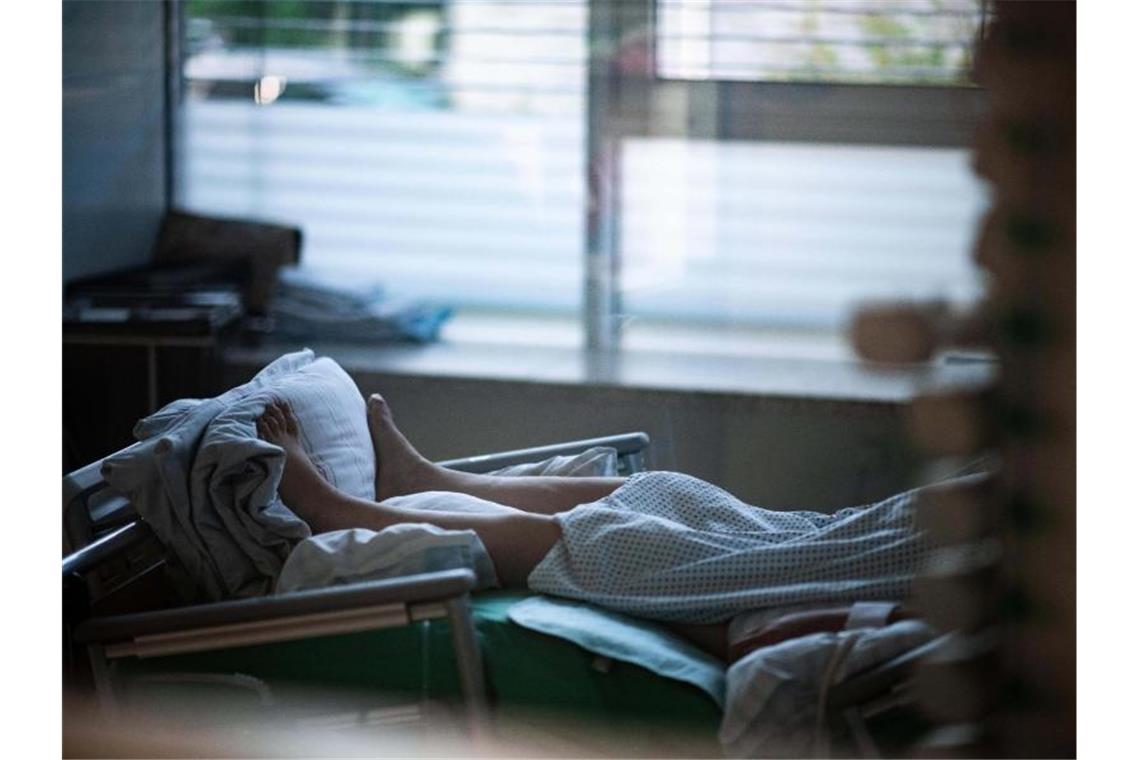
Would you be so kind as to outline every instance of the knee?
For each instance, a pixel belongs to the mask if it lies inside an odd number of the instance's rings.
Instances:
[[[551,546],[562,537],[562,531],[559,521],[552,515],[529,513],[527,515],[531,522],[530,531],[538,538],[542,539],[541,543]]]
[[[525,587],[529,575],[549,552],[562,536],[560,524],[553,516],[529,513],[522,513],[511,518],[515,528],[509,533],[511,537],[506,546],[498,547],[500,551],[492,551],[500,581],[505,587]]]

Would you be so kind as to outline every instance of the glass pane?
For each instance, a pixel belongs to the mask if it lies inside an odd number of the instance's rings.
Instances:
[[[622,164],[622,299],[624,316],[695,323],[833,331],[842,327],[856,303],[869,299],[928,298],[967,301],[980,293],[979,275],[968,254],[975,225],[986,203],[983,186],[970,171],[967,150],[647,138],[626,140]]]
[[[434,299],[458,306],[535,309],[572,314],[579,309],[583,277],[585,0],[520,2],[392,0],[261,2],[246,0],[192,0],[184,4],[184,90],[179,147],[178,198],[180,205],[201,212],[282,220],[303,227],[305,265],[380,280],[392,294]]]
[[[971,49],[981,23],[983,0],[659,0],[656,31],[658,76],[669,79],[696,79],[956,85],[967,84]]]

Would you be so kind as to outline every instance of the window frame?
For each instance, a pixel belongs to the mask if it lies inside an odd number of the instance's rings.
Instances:
[[[587,167],[587,250],[584,313],[586,346],[596,351],[620,348],[622,315],[620,285],[620,173],[622,141],[637,137],[692,138],[728,141],[772,141],[886,146],[969,147],[984,110],[984,93],[976,86],[746,81],[717,79],[687,80],[661,77],[657,70],[656,38],[659,0],[588,0]],[[644,71],[622,71],[614,65],[613,54],[623,40],[636,40],[643,46]]]
[[[675,80],[657,75],[656,44],[659,0],[585,0],[587,19],[585,106],[585,251],[581,323],[587,350],[610,351],[620,349],[623,317],[620,291],[621,183],[621,152],[624,139],[645,137],[690,138],[729,141],[771,141],[893,146],[969,147],[985,105],[983,90],[974,86],[744,81],[733,79]],[[168,18],[168,171],[170,199],[178,198],[183,177],[177,166],[182,133],[179,105],[183,98],[180,47],[185,21],[185,2],[173,0]],[[613,54],[621,41],[632,39],[644,45],[645,71],[618,71]]]

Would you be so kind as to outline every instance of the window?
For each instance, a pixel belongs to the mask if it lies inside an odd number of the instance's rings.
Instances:
[[[966,160],[979,93],[968,84],[969,54],[983,15],[979,0],[405,0],[311,0],[285,3],[248,0],[187,0],[183,5],[183,97],[178,170],[179,200],[197,210],[285,219],[305,227],[307,264],[381,280],[392,294],[446,301],[465,309],[578,318],[590,345],[645,344],[646,336],[771,332],[832,336],[858,300],[885,297],[971,298],[980,288],[967,251],[984,198]]]
[[[200,211],[281,219],[304,227],[304,262],[335,273],[381,280],[388,292],[471,307],[578,313],[583,279],[585,2],[392,2],[388,0],[276,2],[190,0],[184,3],[184,96],[181,111],[179,191],[181,204]]]
[[[966,84],[974,41],[981,23],[984,6],[976,0],[658,0],[656,13],[657,73],[664,79],[763,81],[961,86]]]

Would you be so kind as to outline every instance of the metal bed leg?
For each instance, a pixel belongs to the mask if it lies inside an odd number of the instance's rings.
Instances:
[[[118,707],[114,693],[112,666],[108,661],[105,655],[104,648],[101,644],[90,644],[87,648],[93,675],[98,702],[102,710],[110,717],[117,717]]]
[[[451,629],[453,647],[455,651],[461,689],[465,702],[469,728],[474,738],[479,738],[482,734],[487,712],[483,666],[467,595],[446,601],[446,607]]]

